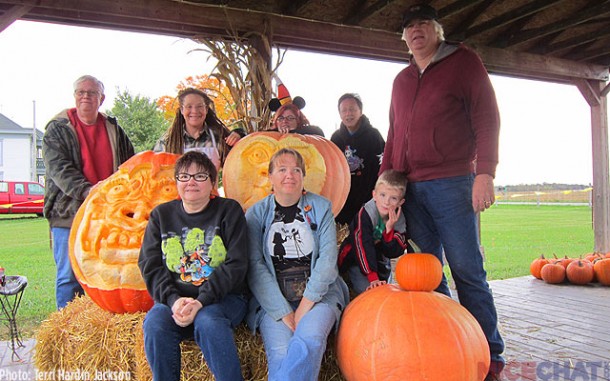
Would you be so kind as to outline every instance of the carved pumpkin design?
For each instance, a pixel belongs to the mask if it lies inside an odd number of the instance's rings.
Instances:
[[[335,216],[339,213],[345,202],[350,188],[350,172],[344,154],[330,141],[322,137],[313,135],[285,134],[267,131],[253,133],[241,139],[231,150],[225,162],[223,170],[223,184],[225,195],[238,201],[245,210],[255,203],[271,193],[271,186],[268,175],[268,167],[271,156],[279,149],[287,147],[297,150],[304,158],[306,170],[304,182],[305,189],[328,198],[332,203],[332,209]]]
[[[150,212],[156,205],[178,198],[174,177],[174,164],[179,155],[146,151],[134,156],[120,166],[118,171],[94,187],[77,212],[71,229],[69,245],[70,260],[76,277],[86,292],[96,304],[108,311],[118,313],[146,311],[152,307],[153,302],[148,293],[137,264],[140,249]]]
[[[351,381],[391,380],[470,381],[481,381],[486,377],[490,363],[489,347],[482,330],[473,316],[457,302],[442,294],[434,292],[405,291],[396,286],[389,284],[372,289],[361,294],[348,305],[342,317],[337,340],[337,355],[338,363],[344,377]]]

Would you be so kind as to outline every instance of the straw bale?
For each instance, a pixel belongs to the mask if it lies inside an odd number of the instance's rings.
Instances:
[[[41,325],[38,331],[36,349],[34,357],[35,364],[40,374],[59,374],[59,372],[88,372],[93,380],[96,371],[122,372],[137,381],[152,381],[152,375],[145,356],[143,340],[142,323],[146,313],[128,314],[114,314],[103,310],[85,296],[77,298],[61,311],[54,312]],[[251,381],[266,380],[267,369],[265,352],[260,335],[253,336],[243,323],[235,330],[235,338],[242,367],[244,378]],[[204,360],[200,350],[194,341],[186,341],[181,344],[182,358],[182,381],[213,380]],[[332,334],[325,354],[319,379],[326,381],[334,381],[343,380],[336,362],[334,347],[334,337]]]

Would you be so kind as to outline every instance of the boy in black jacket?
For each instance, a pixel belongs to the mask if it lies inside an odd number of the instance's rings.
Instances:
[[[408,247],[405,218],[401,211],[407,183],[406,177],[403,173],[392,170],[387,170],[379,177],[372,192],[373,198],[363,205],[350,224],[350,233],[341,246],[338,259],[340,271],[345,278],[347,274],[352,289],[357,295],[367,290],[387,283],[391,271],[390,258],[396,258],[403,254]]]

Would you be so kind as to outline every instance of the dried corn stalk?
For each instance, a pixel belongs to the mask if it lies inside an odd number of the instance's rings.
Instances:
[[[192,38],[206,47],[198,50],[206,51],[218,62],[210,75],[225,83],[229,89],[235,105],[238,124],[249,132],[256,131],[263,128],[269,124],[270,114],[268,103],[273,96],[271,81],[273,75],[283,60],[285,52],[278,48],[275,62],[270,68],[264,57],[270,56],[271,48],[268,37],[261,33],[253,32],[243,35],[238,35],[236,31],[231,31],[232,38],[217,37],[209,38],[198,36]],[[254,46],[253,42],[257,44],[258,48]]]

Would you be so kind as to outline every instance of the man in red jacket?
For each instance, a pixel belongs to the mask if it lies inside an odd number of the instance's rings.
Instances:
[[[498,159],[499,113],[493,88],[488,75],[478,55],[461,44],[452,44],[444,41],[444,33],[435,9],[425,4],[411,6],[404,15],[402,37],[412,55],[411,64],[397,75],[393,84],[389,130],[380,172],[390,169],[406,172],[408,180],[406,202],[403,206],[410,236],[423,252],[434,253],[441,261],[444,252],[454,278],[460,302],[479,322],[489,342],[492,365],[486,380],[496,380],[504,365],[502,355],[504,344],[497,327],[497,316],[492,294],[487,283],[479,246],[476,214],[489,208],[495,200],[493,180]],[[444,279],[437,291],[450,295],[446,280]]]

